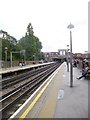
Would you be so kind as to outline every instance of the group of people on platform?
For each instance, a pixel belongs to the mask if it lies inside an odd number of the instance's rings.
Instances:
[[[79,61],[78,59],[77,59],[73,61],[73,67],[78,67]]]
[[[82,62],[82,75],[79,77],[76,78],[79,80],[84,77],[85,78],[86,78],[87,74],[90,74],[90,64],[89,63],[85,58]]]
[[[78,80],[80,80],[81,78],[86,78],[87,77],[87,75],[90,75],[90,62],[87,59],[83,59],[82,61],[78,59],[75,59],[73,60],[73,67],[76,67],[79,68],[79,66],[81,62],[81,66],[82,68],[81,68],[82,69],[81,72],[82,72],[82,75],[78,77],[77,77]],[[69,68],[67,63],[67,68]],[[67,71],[69,71],[68,69]],[[68,62],[67,62],[68,63]]]
[[[21,67],[26,65],[26,61],[19,61],[18,66],[20,66]]]

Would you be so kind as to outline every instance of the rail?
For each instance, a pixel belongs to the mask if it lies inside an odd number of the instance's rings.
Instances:
[[[43,81],[53,72],[57,69],[58,66],[59,68],[60,64],[54,64],[54,65],[50,67],[49,65],[48,69],[43,69],[43,71],[36,76],[34,77],[36,78],[34,78],[28,82],[27,82],[19,87],[18,89],[14,89],[16,90],[14,91],[10,94],[3,97],[2,98],[0,102],[2,102],[2,110],[1,108],[0,112],[2,112],[4,118],[9,118],[11,114],[10,115],[10,111],[13,111],[13,107],[14,109],[16,105],[17,106],[16,104],[22,102],[22,99],[26,97],[27,100],[28,95],[26,94],[29,94],[29,97],[32,93],[32,92],[36,90],[39,85],[40,87],[40,83],[41,85]]]

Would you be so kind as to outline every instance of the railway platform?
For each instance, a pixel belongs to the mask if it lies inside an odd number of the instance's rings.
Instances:
[[[63,118],[88,118],[88,85],[89,81],[84,79],[78,80],[75,78],[81,75],[81,73],[79,69],[77,68],[73,68],[73,87],[70,87],[70,82],[69,77],[70,72],[67,72],[67,68],[66,63],[63,63],[43,84],[43,85],[39,87],[37,91],[31,96],[27,100],[10,118],[10,120],[14,118],[18,118],[21,120],[22,117],[22,120],[26,118]]]
[[[23,70],[30,68],[38,67],[41,66],[53,63],[54,62],[50,62],[46,63],[38,64],[33,64],[22,66],[11,67],[5,68],[0,68],[0,74],[2,74],[16,71]]]

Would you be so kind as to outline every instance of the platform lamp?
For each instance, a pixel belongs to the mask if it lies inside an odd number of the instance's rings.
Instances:
[[[3,48],[5,49],[5,70],[7,67],[7,52],[8,48],[7,47]]]
[[[74,28],[74,27],[75,26],[70,23],[67,27],[69,30],[70,28],[70,87],[73,87],[73,70],[72,59],[73,55],[72,54],[72,33],[71,29]]]

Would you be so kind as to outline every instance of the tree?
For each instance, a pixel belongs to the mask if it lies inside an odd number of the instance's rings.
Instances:
[[[7,59],[10,60],[10,53],[11,49],[14,49],[14,45],[10,43],[11,42],[7,39],[1,39],[2,45],[2,60],[5,60],[5,47],[7,47]]]
[[[33,28],[30,22],[27,27],[27,30],[26,35],[30,35],[29,36],[33,35],[34,31],[33,33]]]
[[[26,58],[24,59],[29,60],[37,60],[41,59],[42,54],[41,51],[42,47],[42,43],[40,42],[39,38],[34,35],[33,28],[31,23],[29,23],[27,27],[27,30],[25,36],[20,39],[18,43],[17,44],[16,39],[8,34],[6,33],[8,32],[0,31],[2,32],[8,37],[2,37],[4,38],[0,39],[0,47],[3,49],[0,49],[0,53],[1,51],[2,53],[0,57],[3,59],[1,60],[5,60],[5,47],[6,47],[8,48],[7,53],[7,59],[10,60],[10,52],[12,51],[16,52],[14,51],[20,51],[25,50],[25,56]],[[21,60],[23,57],[23,55],[17,54],[13,54],[13,60]]]
[[[27,31],[25,37],[22,37],[19,42],[19,43],[23,48],[24,49],[26,50],[26,59],[29,60],[38,60],[42,57],[40,57],[42,47],[42,43],[40,41],[37,37],[33,35],[34,31],[33,33],[33,28],[30,22],[29,25],[27,27]]]
[[[19,43],[22,47],[22,48],[26,50],[26,59],[28,60],[32,60],[36,59],[36,60],[40,59],[40,55],[42,47],[42,45],[38,38],[34,36],[26,36],[22,38],[21,38],[19,42]]]
[[[5,47],[7,47],[7,60],[11,61],[10,60],[10,52],[13,51],[18,51],[22,50],[22,46],[18,44],[15,45],[7,39],[1,39],[0,42],[0,46],[2,46],[2,60],[5,60]],[[19,60],[20,58],[20,54],[13,54],[13,60]]]

